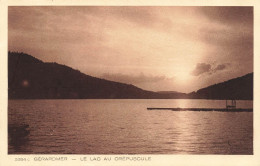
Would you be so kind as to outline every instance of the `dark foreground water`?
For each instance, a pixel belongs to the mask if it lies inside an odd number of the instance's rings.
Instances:
[[[9,154],[117,154],[253,154],[253,112],[201,112],[187,111],[147,110],[146,107],[194,107],[205,108],[209,107],[218,108],[225,108],[225,101],[215,100],[10,100],[8,104],[8,119],[9,132],[8,136],[9,146],[8,145]],[[252,108],[253,101],[237,101],[237,107],[244,108]]]

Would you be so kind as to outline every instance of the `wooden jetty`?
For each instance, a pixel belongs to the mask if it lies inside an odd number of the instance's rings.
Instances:
[[[228,103],[230,103],[227,99],[226,101],[226,108],[178,108],[180,107],[176,108],[170,108],[154,107],[148,107],[147,110],[163,110],[180,111],[211,111],[228,112],[253,112],[253,109],[251,108],[236,108],[236,102],[235,100],[231,100],[231,104]]]
[[[251,108],[237,108],[233,109],[219,108],[170,108],[154,107],[148,107],[147,110],[164,110],[179,111],[213,111],[228,112],[253,112],[253,109]]]

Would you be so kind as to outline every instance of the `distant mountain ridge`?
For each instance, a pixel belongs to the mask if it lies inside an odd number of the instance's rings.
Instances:
[[[9,52],[8,55],[8,94],[10,99],[91,99],[142,99],[163,98],[178,97],[178,94],[171,96],[167,96],[153,92],[149,91],[143,90],[133,85],[115,82],[90,76],[82,73],[69,67],[55,63],[45,63],[25,53]]]
[[[8,52],[8,98],[11,99],[159,99],[192,98],[215,99],[225,99],[231,97],[236,97],[240,99],[247,99],[251,100],[253,97],[253,85],[251,85],[253,81],[253,76],[245,76],[222,83],[210,86],[188,94],[171,91],[166,91],[154,92],[141,89],[133,85],[110,81],[90,76],[80,72],[67,66],[54,63],[46,63],[25,53],[12,52]],[[233,96],[227,93],[225,91],[233,93]]]
[[[90,76],[84,74],[79,71],[73,69],[69,67],[55,63],[45,63],[27,54],[21,53],[17,53],[9,52],[8,59],[8,72],[9,98],[28,99],[60,99],[73,98],[77,99],[84,98],[153,98],[158,94],[143,90],[132,85],[124,84],[97,78]]]
[[[157,91],[157,93],[164,94],[173,94],[180,93],[182,92],[172,91]],[[184,94],[183,92],[182,94]]]

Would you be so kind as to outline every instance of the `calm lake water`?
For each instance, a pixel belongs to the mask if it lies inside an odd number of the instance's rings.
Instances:
[[[211,100],[161,99],[156,99],[150,100],[142,99],[140,100],[9,100],[8,107],[8,118],[9,132],[8,136],[9,146],[8,145],[9,154],[253,154],[253,112],[247,112],[183,111],[153,110],[147,110],[146,107],[174,107],[225,108],[225,101],[217,100]],[[237,107],[242,108],[253,108],[253,101],[237,101]]]

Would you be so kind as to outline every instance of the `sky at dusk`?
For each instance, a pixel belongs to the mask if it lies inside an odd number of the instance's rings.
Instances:
[[[248,7],[8,7],[8,50],[13,51],[25,52],[45,62],[55,62],[69,66],[89,75],[106,79],[135,85],[145,90],[191,92],[210,85],[247,74],[253,71],[253,7]]]

